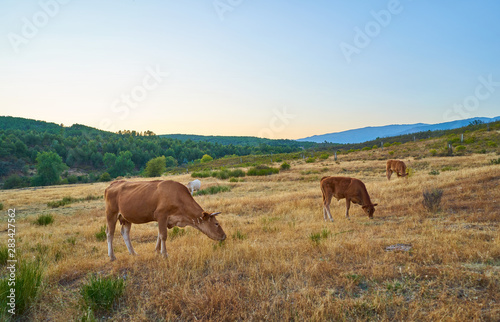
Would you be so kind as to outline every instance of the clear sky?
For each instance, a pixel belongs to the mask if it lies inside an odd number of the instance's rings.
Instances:
[[[477,116],[500,116],[500,1],[422,0],[381,1],[217,0],[42,0],[36,1],[0,0],[0,114],[36,119],[68,125],[78,123],[113,131],[124,129],[142,131],[151,130],[158,134],[178,133],[212,135],[245,135],[292,139],[368,126],[410,123],[437,123]]]

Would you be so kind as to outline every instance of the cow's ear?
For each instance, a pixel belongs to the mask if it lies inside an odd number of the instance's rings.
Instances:
[[[203,212],[203,219],[208,219],[211,215],[211,214],[207,212]]]
[[[377,206],[379,204],[377,203],[375,204],[373,204],[373,206]]]

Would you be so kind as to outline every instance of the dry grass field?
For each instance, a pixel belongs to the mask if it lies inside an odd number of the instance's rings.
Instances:
[[[79,320],[85,315],[80,292],[90,273],[117,276],[125,280],[125,291],[110,311],[96,312],[95,318],[121,321],[206,320],[220,321],[249,320],[261,321],[390,320],[473,320],[500,321],[500,165],[493,165],[488,161],[499,156],[491,154],[450,157],[429,157],[417,160],[404,159],[414,172],[408,180],[394,177],[387,182],[384,160],[353,160],[353,153],[335,162],[333,158],[313,163],[293,161],[290,170],[266,177],[245,177],[240,183],[212,178],[202,179],[202,188],[218,184],[231,185],[231,192],[194,197],[206,211],[222,211],[219,220],[229,238],[223,243],[215,242],[193,228],[186,228],[184,234],[172,235],[167,240],[168,260],[154,253],[157,231],[156,223],[132,226],[131,240],[139,256],[129,255],[120,233],[115,234],[116,261],[109,262],[106,242],[97,240],[95,235],[105,224],[103,199],[74,203],[50,210],[45,203],[68,197],[81,198],[90,195],[102,195],[108,183],[50,187],[35,189],[0,191],[4,209],[16,208],[17,249],[24,259],[42,261],[44,276],[41,291],[24,318],[35,321],[56,321]],[[379,204],[371,221],[358,205],[351,206],[350,221],[344,217],[345,201],[332,202],[333,223],[323,221],[319,180],[326,175],[352,176],[364,181],[373,202]],[[441,210],[434,214],[422,206],[422,191],[434,188],[443,189]],[[32,224],[40,214],[53,214],[54,222],[46,227]],[[192,179],[188,174],[161,178],[186,183]],[[412,245],[409,250],[385,250],[389,246],[398,244]],[[0,238],[6,241],[8,232],[2,231]],[[428,174],[433,170],[440,170],[438,175]]]

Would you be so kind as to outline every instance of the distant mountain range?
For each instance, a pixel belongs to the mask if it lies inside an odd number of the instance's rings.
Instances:
[[[377,138],[381,138],[428,131],[443,130],[447,130],[454,129],[466,126],[473,122],[477,121],[485,123],[495,122],[500,120],[500,116],[492,118],[478,117],[436,124],[430,124],[420,123],[412,124],[390,125],[374,127],[368,127],[320,135],[316,135],[296,140],[300,142],[312,142],[321,143],[325,142],[343,144],[356,143],[360,143],[373,140]]]

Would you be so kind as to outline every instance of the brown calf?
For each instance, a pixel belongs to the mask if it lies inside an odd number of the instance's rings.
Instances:
[[[405,177],[408,175],[405,163],[403,161],[397,160],[387,160],[386,167],[386,176],[389,181],[393,172],[396,172],[397,176],[400,177]]]
[[[365,213],[372,219],[376,204],[372,204],[364,183],[358,179],[347,177],[323,177],[320,182],[323,198],[323,213],[325,221],[327,221],[327,215],[330,221],[334,221],[330,211],[331,198],[334,197],[338,200],[346,198],[346,218],[349,218],[350,202],[361,205]]]

